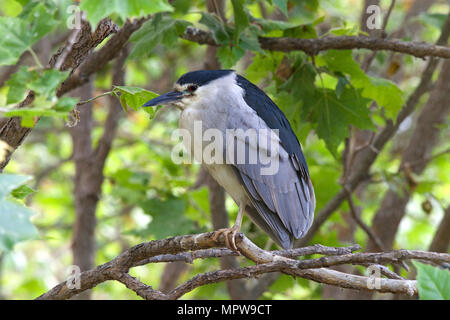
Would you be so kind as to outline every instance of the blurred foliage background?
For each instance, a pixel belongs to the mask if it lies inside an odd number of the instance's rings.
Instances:
[[[100,1],[84,0],[79,3],[67,0],[0,0],[1,33],[19,37],[22,47],[15,41],[0,40],[0,104],[3,116],[22,116],[22,125],[35,127],[13,156],[0,179],[0,200],[5,209],[0,218],[0,275],[0,296],[4,299],[30,299],[35,298],[66,278],[74,260],[72,246],[76,217],[74,180],[77,175],[70,113],[78,101],[92,98],[113,90],[114,63],[110,63],[91,78],[90,96],[85,97],[79,89],[64,98],[56,98],[55,91],[70,72],[44,70],[48,61],[69,35],[67,21],[73,18],[73,5],[79,5],[93,26],[108,16],[121,28],[128,18],[153,15],[130,39],[121,71],[125,91],[137,87],[159,94],[168,91],[176,79],[186,72],[205,68],[207,46],[179,38],[188,25],[211,31],[217,43],[224,45],[217,50],[218,63],[224,68],[232,68],[263,88],[286,114],[302,144],[315,188],[318,211],[340,190],[344,169],[344,156],[350,133],[349,127],[376,132],[395,117],[420,80],[427,61],[384,51],[377,52],[367,71],[360,66],[373,53],[369,50],[332,50],[320,53],[314,59],[299,51],[284,53],[260,49],[257,36],[315,38],[330,35],[355,35],[372,31],[361,25],[361,17],[369,1],[356,0],[226,1],[222,17],[208,9],[206,2],[186,0],[163,1]],[[121,111],[111,149],[104,164],[100,197],[96,209],[94,266],[111,260],[124,250],[143,241],[212,230],[210,214],[210,191],[206,185],[195,187],[200,165],[175,165],[171,159],[172,147],[179,142],[171,139],[172,131],[177,127],[178,111],[165,108],[149,114],[138,106],[141,98],[134,90],[126,112]],[[402,193],[413,179],[415,183],[392,248],[427,250],[450,202],[449,119],[440,126],[439,141],[431,152],[439,155],[429,160],[424,171],[419,176],[398,171],[403,151],[414,129],[419,112],[428,100],[428,95],[423,96],[415,112],[404,121],[396,135],[381,152],[372,168],[371,178],[356,195],[356,204],[362,207],[361,219],[370,226],[387,189]],[[447,1],[431,1],[413,16],[409,16],[414,0],[396,1],[385,31],[388,36],[401,31],[400,39],[436,42],[449,10]],[[350,218],[348,205],[344,201],[309,242],[332,246],[358,243],[365,247],[369,237]],[[327,287],[307,280],[281,276],[259,297],[263,299],[339,299],[341,295]],[[96,148],[104,132],[110,106],[118,99],[114,96],[96,99],[77,108],[92,108],[91,148]],[[92,299],[137,299],[136,295],[121,284],[111,281],[98,285],[91,293]],[[158,289],[170,269],[164,263],[133,268],[132,274]],[[175,276],[178,283],[199,273],[220,269],[219,259],[205,259],[183,266]],[[227,299],[230,295],[224,282],[198,288],[183,298]],[[276,248],[263,233],[244,218],[243,232],[262,248]],[[35,90],[37,98],[31,110],[14,112],[9,108],[24,99],[27,90]],[[234,221],[238,207],[227,197],[226,206],[230,221]],[[385,15],[392,1],[376,1]],[[7,215],[11,210],[22,211],[22,219]],[[239,257],[241,265],[249,263]],[[10,73],[10,67],[21,65]]]

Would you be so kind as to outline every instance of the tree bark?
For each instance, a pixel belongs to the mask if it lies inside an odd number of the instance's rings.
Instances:
[[[401,164],[400,168],[405,168],[406,173],[409,169],[413,173],[417,175],[421,174],[428,163],[426,159],[436,145],[438,141],[440,131],[438,125],[445,123],[448,112],[450,107],[448,103],[450,88],[450,61],[445,61],[442,66],[440,75],[435,87],[430,94],[430,98],[418,117],[416,126],[407,146],[403,152]],[[407,204],[414,189],[414,182],[410,182],[409,188],[403,188],[402,194],[392,189],[388,190],[373,220],[372,227],[375,234],[383,241],[385,248],[392,249],[399,225],[405,214],[405,209]],[[373,251],[378,250],[372,240],[368,242],[368,251]]]
[[[75,165],[74,196],[76,216],[72,240],[73,264],[79,267],[82,272],[90,269],[94,266],[95,250],[95,233],[96,219],[95,214],[97,202],[99,198],[98,187],[99,183],[99,176],[97,172],[93,172],[91,130],[92,132],[92,102],[82,106],[79,110],[80,122],[69,130],[73,141],[73,157]],[[80,97],[81,100],[86,100],[91,98],[93,92],[92,81],[79,88],[74,91],[72,95]],[[89,299],[91,293],[87,291],[75,298],[80,299]]]
[[[96,213],[97,205],[101,195],[101,187],[104,179],[103,170],[105,162],[113,141],[122,109],[119,100],[115,97],[109,97],[110,106],[108,114],[104,127],[104,131],[95,150],[92,145],[92,102],[79,106],[78,110],[80,118],[80,122],[69,130],[73,140],[73,160],[75,164],[74,192],[76,216],[72,241],[73,263],[83,271],[91,269],[94,265],[96,243],[95,239]],[[124,85],[124,74],[123,65],[126,58],[126,48],[115,63],[113,78],[113,85]],[[73,92],[83,100],[91,99],[92,93],[92,80]],[[89,299],[91,294],[88,290],[74,298],[79,299]]]
[[[449,249],[450,241],[450,206],[445,209],[443,217],[438,227],[434,237],[429,247],[429,251],[446,253]]]

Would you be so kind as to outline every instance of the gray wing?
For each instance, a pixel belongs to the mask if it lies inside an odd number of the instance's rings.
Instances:
[[[247,210],[249,215],[273,240],[284,248],[292,248],[293,238],[299,238],[305,235],[312,223],[315,206],[315,195],[309,175],[301,163],[294,154],[288,155],[277,135],[275,139],[271,138],[273,143],[277,145],[277,151],[269,150],[270,157],[278,160],[278,169],[272,174],[262,175],[260,170],[269,166],[262,163],[258,157],[257,163],[251,164],[250,155],[255,152],[259,154],[258,150],[262,140],[253,141],[241,139],[234,140],[244,144],[246,155],[244,163],[239,163],[236,158],[232,160],[236,174],[244,186],[255,210]],[[234,125],[244,129],[264,127],[264,122],[248,115],[247,119],[240,118],[240,120],[234,119]],[[264,148],[271,143],[264,143]],[[238,148],[235,146],[235,155]],[[251,123],[255,121],[259,123]]]

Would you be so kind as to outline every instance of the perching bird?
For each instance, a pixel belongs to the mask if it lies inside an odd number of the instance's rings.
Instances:
[[[292,248],[294,239],[304,236],[312,224],[316,201],[307,165],[301,146],[286,117],[274,102],[258,87],[232,70],[200,70],[187,73],[180,77],[174,86],[174,90],[148,101],[143,107],[170,104],[181,109],[179,127],[186,130],[195,138],[195,122],[201,123],[202,135],[209,129],[215,129],[227,140],[225,132],[230,129],[255,130],[268,132],[271,128],[276,134],[260,135],[258,140],[232,138],[235,143],[238,139],[246,150],[244,161],[235,158],[239,151],[235,145],[226,142],[218,145],[223,148],[224,159],[223,163],[203,163],[210,174],[227,192],[239,206],[238,214],[234,227],[227,229],[221,229],[230,248],[236,250],[235,235],[240,229],[244,212],[279,245],[285,249]],[[204,151],[208,141],[194,138],[186,143],[187,150],[194,154],[197,147]],[[261,170],[268,167],[267,161],[279,159],[276,172],[262,175]],[[257,150],[265,150],[267,155],[264,161],[259,158],[256,163],[250,161],[251,155],[259,154]]]

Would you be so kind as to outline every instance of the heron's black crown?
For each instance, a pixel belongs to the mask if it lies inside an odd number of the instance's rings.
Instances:
[[[178,79],[177,84],[183,85],[188,83],[197,84],[198,86],[202,86],[212,81],[220,78],[230,74],[235,70],[199,70],[195,71],[189,72],[183,75]]]

